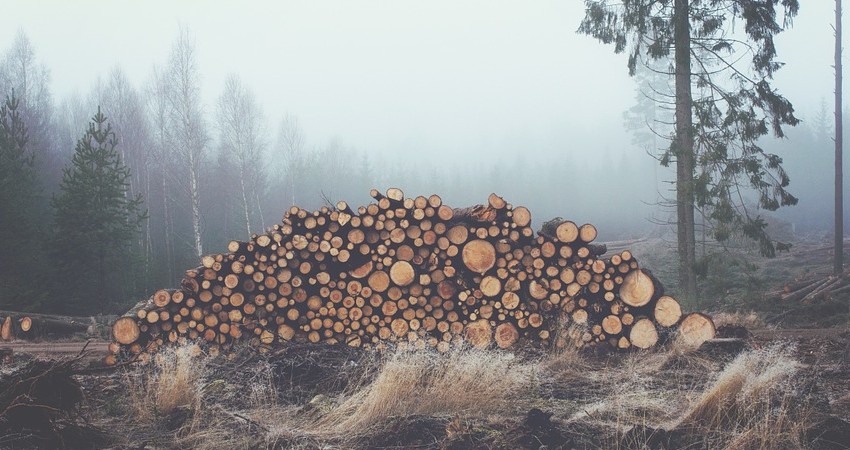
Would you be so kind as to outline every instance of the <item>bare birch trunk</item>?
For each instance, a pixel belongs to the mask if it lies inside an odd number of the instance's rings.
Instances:
[[[251,233],[250,217],[248,203],[248,198],[246,193],[245,180],[244,161],[240,161],[240,181],[242,200],[245,218],[246,232],[249,236]]]

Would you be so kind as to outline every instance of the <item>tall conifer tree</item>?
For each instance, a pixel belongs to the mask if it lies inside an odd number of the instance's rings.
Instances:
[[[54,198],[56,235],[52,246],[62,269],[62,287],[61,303],[56,305],[57,309],[75,313],[102,311],[111,303],[126,301],[134,292],[132,270],[138,250],[136,237],[145,215],[141,208],[143,201],[140,194],[134,197],[129,194],[130,171],[120,159],[115,134],[99,108],[83,137],[77,143],[71,164],[65,168],[59,196]]]

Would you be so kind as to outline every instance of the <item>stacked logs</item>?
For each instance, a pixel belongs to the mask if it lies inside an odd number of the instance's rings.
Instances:
[[[445,349],[462,340],[476,346],[509,348],[522,338],[546,342],[567,340],[578,347],[600,343],[619,348],[649,348],[678,328],[693,336],[713,335],[713,323],[704,315],[683,316],[677,300],[663,294],[662,285],[626,250],[604,259],[605,246],[593,244],[598,232],[593,225],[560,220],[547,222],[535,237],[529,210],[491,194],[486,205],[457,209],[449,208],[438,196],[406,198],[401,190],[392,187],[384,194],[372,189],[373,203],[353,210],[344,201],[312,212],[293,206],[278,225],[246,242],[230,241],[227,253],[203,256],[200,267],[187,271],[179,289],[159,291],[114,323],[110,362],[154,351],[162,345],[200,340],[214,353],[240,340],[265,350],[289,341],[340,343],[359,347],[382,348],[391,343]],[[569,333],[558,332],[570,324]]]

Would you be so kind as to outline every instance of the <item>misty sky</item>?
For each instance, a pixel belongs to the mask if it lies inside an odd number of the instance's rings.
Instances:
[[[196,40],[208,117],[229,73],[238,73],[260,98],[273,131],[285,111],[298,116],[310,144],[322,145],[335,136],[348,146],[378,154],[396,152],[415,159],[425,157],[423,151],[466,161],[482,157],[511,158],[533,151],[551,158],[565,151],[577,152],[591,164],[603,164],[607,156],[627,153],[645,157],[642,151],[631,151],[623,126],[622,111],[634,103],[634,83],[628,78],[624,55],[614,55],[611,49],[575,32],[585,11],[582,1],[302,1],[234,2],[206,1],[3,1],[0,10],[0,49],[7,50],[19,28],[26,32],[35,47],[38,59],[51,70],[53,93],[58,102],[73,91],[87,96],[95,80],[119,63],[138,87],[147,81],[154,65],[164,65],[180,24],[187,25]],[[813,116],[822,99],[832,96],[832,0],[804,1],[793,29],[778,38],[779,59],[789,64],[777,75],[777,87],[794,103],[802,119]]]

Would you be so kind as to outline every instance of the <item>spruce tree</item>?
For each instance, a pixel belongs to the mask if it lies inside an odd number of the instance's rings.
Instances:
[[[59,196],[54,198],[55,218],[55,237],[53,246],[62,271],[61,295],[55,296],[63,302],[56,307],[60,310],[76,313],[105,312],[109,304],[128,300],[135,290],[133,286],[135,260],[138,253],[136,238],[145,215],[142,210],[142,195],[129,196],[130,171],[119,158],[116,135],[99,107],[83,137],[78,141],[70,165],[64,169]]]
[[[39,276],[43,259],[43,235],[38,218],[41,202],[39,183],[34,166],[35,157],[28,145],[28,132],[21,113],[20,102],[13,93],[0,107],[0,246],[3,250],[0,254],[0,309],[27,310],[39,309],[47,295]]]

